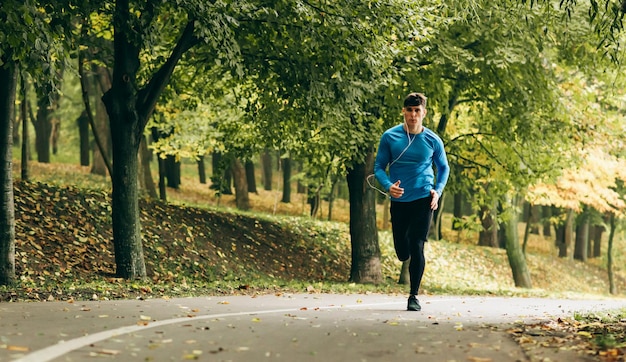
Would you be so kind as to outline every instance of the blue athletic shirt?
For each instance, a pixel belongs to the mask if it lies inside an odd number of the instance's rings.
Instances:
[[[431,130],[425,127],[420,134],[408,134],[401,124],[391,128],[384,132],[380,140],[374,167],[375,176],[387,192],[396,180],[400,180],[400,187],[405,188],[402,196],[393,201],[409,202],[430,196],[430,190],[434,188],[437,192],[441,196],[448,179],[450,170],[444,148],[443,141]],[[437,167],[437,175],[436,186],[433,164]],[[412,141],[408,149],[409,137]],[[389,176],[386,170],[389,165]]]

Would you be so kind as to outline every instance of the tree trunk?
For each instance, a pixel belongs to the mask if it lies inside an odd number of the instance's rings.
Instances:
[[[199,156],[197,162],[199,181],[200,184],[205,184],[207,183],[206,178],[206,172],[204,160],[204,156]]]
[[[89,166],[90,162],[90,148],[89,125],[89,120],[85,110],[84,110],[76,121],[78,126],[79,132],[80,166]]]
[[[167,197],[166,176],[166,171],[165,159],[159,156],[157,156],[158,164],[158,168],[159,180],[158,184],[159,190],[159,196],[160,200],[165,201],[167,201]]]
[[[593,228],[593,253],[589,256],[594,258],[602,256],[601,255],[602,243],[602,236],[604,232],[605,228],[604,225],[595,225]]]
[[[172,155],[167,155],[165,159],[166,170],[167,186],[174,189],[179,189],[181,182],[181,166],[180,161],[176,160],[176,157]]]
[[[143,252],[138,200],[138,152],[147,116],[140,118],[146,110],[140,110],[138,98],[137,74],[139,66],[139,45],[127,38],[127,33],[123,30],[128,22],[130,8],[127,0],[116,2],[114,21],[115,32],[114,40],[115,61],[112,80],[112,87],[104,94],[103,99],[109,118],[113,151],[112,200],[111,202],[114,250],[117,276],[126,279],[146,278],[146,270]]]
[[[538,235],[540,234],[539,225],[540,218],[539,216],[541,212],[541,206],[539,205],[531,205],[529,211],[529,216],[530,228],[529,232],[532,234]]]
[[[551,230],[552,224],[551,220],[552,216],[552,207],[550,206],[542,206],[543,228],[543,237],[547,237],[551,236]]]
[[[575,243],[574,252],[574,259],[579,260],[585,262],[588,260],[589,226],[589,220],[587,212],[583,211],[583,212],[578,219],[576,225]]]
[[[22,89],[22,101],[21,106],[22,128],[21,156],[21,180],[25,181],[29,180],[29,139],[28,114],[27,87],[27,83],[23,76],[21,77]]]
[[[283,194],[281,202],[285,203],[289,203],[291,200],[291,159],[288,157],[282,159],[283,179]]]
[[[615,280],[613,268],[613,255],[612,251],[616,225],[615,214],[611,214],[610,219],[610,230],[608,239],[607,260],[607,266],[609,285],[609,292],[614,295],[617,294],[617,290]]]
[[[112,216],[114,247],[117,276],[126,279],[145,278],[146,272],[142,246],[138,199],[138,154],[141,131],[138,127],[139,121],[133,113],[133,107],[128,107],[130,98],[136,96],[133,91],[123,84],[111,89],[107,107],[111,124],[112,140],[114,145],[113,152],[112,199]]]
[[[332,220],[334,202],[336,197],[337,190],[337,186],[339,181],[338,176],[334,176],[333,179],[330,191],[328,198],[328,211],[327,220],[330,221]]]
[[[264,190],[268,191],[272,191],[272,182],[273,174],[272,159],[270,151],[266,148],[261,155],[261,161],[263,173],[263,177],[262,181],[264,186]]]
[[[478,245],[488,247],[499,248],[498,231],[498,226],[495,221],[493,214],[497,212],[495,207],[490,207],[483,205],[479,213],[479,217],[482,225],[482,229],[480,230],[479,235]]]
[[[95,116],[94,116],[96,128],[94,131],[99,139],[103,150],[99,148],[96,142],[93,147],[93,161],[91,173],[99,175],[106,176],[108,172],[106,160],[110,160],[112,149],[111,129],[107,109],[99,96],[96,96],[95,111]],[[99,95],[102,93],[98,84],[102,85],[103,90],[107,90],[111,88],[110,81],[104,67],[96,67],[94,70],[98,77],[97,81],[92,80],[90,83],[93,90],[93,94]]]
[[[51,109],[53,105],[51,104],[50,97],[47,93],[40,93],[38,96],[35,129],[35,142],[38,162],[43,163],[50,163],[50,137],[52,128],[51,123]]]
[[[536,206],[525,202],[527,211],[525,228],[523,237],[522,250],[523,254],[526,255],[526,251],[530,234],[538,234],[539,231],[537,225],[537,216],[538,210]]]
[[[233,175],[233,179],[235,187],[235,195],[236,205],[238,209],[243,210],[250,210],[250,204],[248,192],[248,188],[245,169],[241,162],[238,158],[233,158],[231,163],[231,167]]]
[[[556,243],[559,250],[558,256],[564,258],[569,256],[569,250],[572,243],[573,232],[574,216],[574,212],[570,209],[566,209],[566,217],[564,223],[563,223],[557,227],[557,234]]]
[[[370,148],[365,158],[365,163],[358,163],[348,170],[347,181],[349,190],[350,226],[352,257],[350,281],[358,283],[378,283],[382,282],[381,255],[378,240],[378,233],[376,223],[376,212],[375,191],[367,186],[366,175],[373,173],[374,151]]]
[[[0,285],[11,285],[16,281],[15,274],[15,219],[13,185],[12,168],[12,124],[15,114],[14,109],[17,84],[17,66],[11,61],[6,61],[0,68],[0,155],[2,162],[0,169],[0,205],[1,209],[0,224]],[[2,59],[11,59],[10,54]]]
[[[134,12],[142,9],[132,9],[129,0],[117,0],[112,18],[114,26],[114,65],[111,87],[102,98],[109,115],[113,148],[112,207],[113,238],[117,276],[127,279],[146,278],[146,271],[142,246],[138,199],[138,152],[143,132],[159,98],[172,75],[175,66],[185,52],[199,41],[194,37],[194,22],[190,21],[184,29],[178,42],[167,59],[149,81],[147,85],[140,90],[137,83],[137,75],[140,64],[141,40],[133,37],[141,35],[134,32],[130,34],[129,24],[133,23]],[[152,8],[146,6],[147,17]]]
[[[505,237],[505,244],[508,258],[514,281],[516,287],[525,288],[532,288],[532,285],[529,271],[526,262],[525,257],[522,251],[519,238],[518,228],[519,214],[516,210],[520,207],[519,196],[505,196],[509,199],[506,200],[507,206],[512,208],[510,219],[506,222]]]
[[[21,92],[22,94],[22,101],[25,103],[21,105],[20,110],[20,116],[18,116],[18,110],[15,106],[12,118],[13,123],[12,126],[12,146],[19,145],[21,140],[19,132],[20,122],[26,122],[28,127],[28,104],[27,97],[24,95],[27,94],[27,80],[21,76],[19,80],[22,88]],[[17,87],[16,90],[16,98],[17,96]]]
[[[60,136],[60,120],[55,117],[51,117],[51,127],[50,142],[49,140],[52,150],[52,155],[56,155],[58,151],[58,144]]]
[[[149,197],[153,199],[157,199],[158,197],[155,184],[153,180],[152,175],[150,164],[151,153],[148,148],[146,135],[145,134],[142,138],[140,146],[140,164],[142,172],[142,176],[141,179],[143,180],[142,184],[145,190]]]
[[[319,189],[311,186],[308,191],[307,194],[307,201],[310,207],[310,217],[314,219],[316,218],[320,207],[320,196]]]
[[[246,161],[245,164],[245,175],[247,183],[248,192],[253,193],[258,193],[257,191],[255,175],[255,170],[254,163],[251,161]]]

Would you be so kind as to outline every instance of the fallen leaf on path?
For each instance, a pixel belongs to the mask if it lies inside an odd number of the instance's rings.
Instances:
[[[8,345],[6,349],[10,351],[25,352],[29,351],[29,349],[28,347],[12,345]]]
[[[103,349],[93,352],[98,355],[117,355],[121,353],[122,352],[118,350],[106,349]]]
[[[490,358],[474,357],[470,357],[472,356],[468,357],[468,361],[473,362],[491,362],[494,360]]]

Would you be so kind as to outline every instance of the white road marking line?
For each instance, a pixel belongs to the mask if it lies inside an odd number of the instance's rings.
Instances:
[[[246,315],[252,315],[293,312],[302,311],[304,307],[294,308],[269,310],[251,311],[230,313],[203,315],[191,318],[187,317],[183,317],[152,322],[147,325],[135,325],[122,327],[111,330],[104,331],[66,341],[58,342],[57,344],[35,351],[13,361],[16,362],[46,362],[62,356],[70,352],[104,340],[135,332],[166,325],[192,321],[216,318],[222,318]],[[340,305],[324,306],[306,307],[307,310],[344,309],[358,308],[397,304],[404,304],[405,302],[395,302],[373,303],[368,304],[362,303],[350,305]]]

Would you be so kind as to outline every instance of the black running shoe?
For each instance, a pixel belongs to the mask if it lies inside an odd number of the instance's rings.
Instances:
[[[413,295],[411,295],[408,299],[408,303],[407,310],[410,311],[420,311],[421,309],[421,307],[417,298]]]

